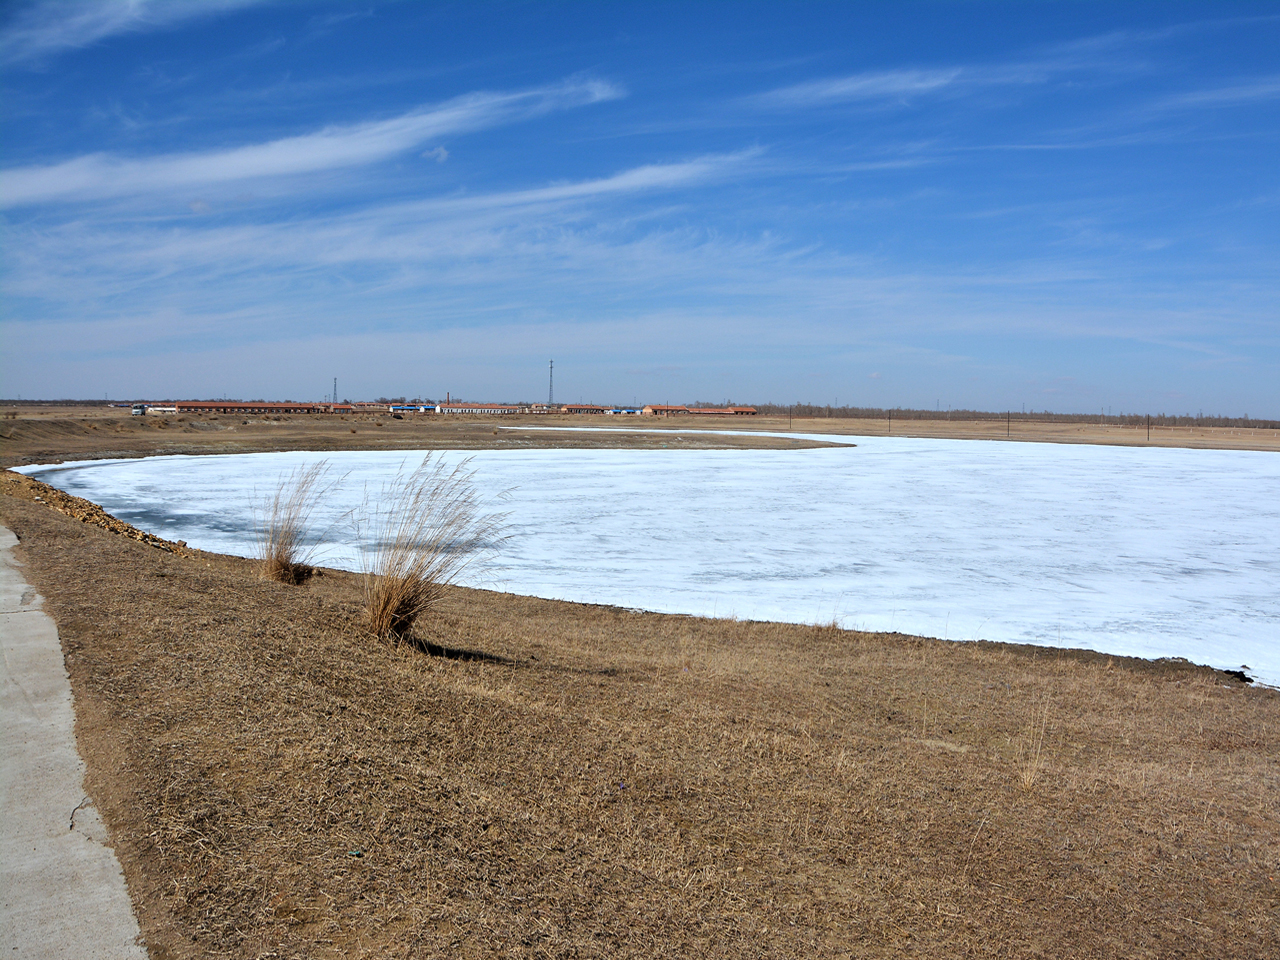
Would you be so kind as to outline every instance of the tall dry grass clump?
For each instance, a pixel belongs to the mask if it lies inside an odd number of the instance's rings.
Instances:
[[[310,532],[312,517],[318,505],[324,501],[341,480],[329,480],[329,466],[326,460],[295,469],[287,476],[282,476],[272,496],[263,505],[256,518],[259,569],[265,578],[284,583],[298,584],[306,580],[313,572],[311,564],[317,544]]]
[[[1025,737],[1019,744],[1020,764],[1020,780],[1024,790],[1031,790],[1038,780],[1044,768],[1046,758],[1044,753],[1046,732],[1048,726],[1050,701],[1046,694],[1041,710],[1033,712]]]
[[[468,459],[452,468],[439,457],[429,456],[407,476],[402,473],[382,489],[381,496],[371,501],[367,495],[357,533],[358,541],[367,545],[364,588],[367,625],[376,636],[398,639],[408,636],[416,620],[443,596],[446,587],[455,582],[472,565],[490,553],[502,539],[503,515],[483,512]]]

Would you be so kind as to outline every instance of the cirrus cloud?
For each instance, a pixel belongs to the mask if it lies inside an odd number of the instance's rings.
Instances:
[[[25,206],[53,201],[82,200],[160,192],[260,178],[288,176],[369,164],[403,153],[437,137],[487,128],[623,96],[619,88],[604,81],[573,79],[559,84],[509,93],[477,92],[379,121],[329,126],[316,132],[228,149],[164,155],[146,158],[123,158],[103,153],[85,155],[53,165],[19,167],[0,171],[0,207]]]
[[[0,62],[10,64],[34,61],[63,50],[86,47],[110,36],[125,33],[168,28],[185,21],[262,3],[263,0],[128,0],[47,0],[24,6],[0,32]]]

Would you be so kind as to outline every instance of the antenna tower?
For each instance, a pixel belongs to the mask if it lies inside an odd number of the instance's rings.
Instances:
[[[336,406],[337,400],[337,389],[336,387],[337,379],[335,376],[333,383],[333,394],[332,401]]]
[[[549,407],[554,405],[554,360],[549,360],[549,384],[548,405]]]

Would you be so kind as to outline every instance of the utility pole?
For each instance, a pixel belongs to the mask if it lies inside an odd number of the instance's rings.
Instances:
[[[1011,438],[1011,410],[1007,412],[1007,438]]]

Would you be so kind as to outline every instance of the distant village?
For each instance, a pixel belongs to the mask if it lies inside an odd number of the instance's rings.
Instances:
[[[683,416],[757,416],[757,408],[748,406],[713,407],[653,404],[640,407],[608,406],[581,403],[557,404],[529,403],[506,404],[447,401],[393,401],[326,403],[244,401],[181,401],[166,403],[133,403],[131,413],[138,416],[191,413],[279,415],[288,414],[385,414],[402,417],[407,414],[504,416],[513,415],[627,415],[660,417]]]

